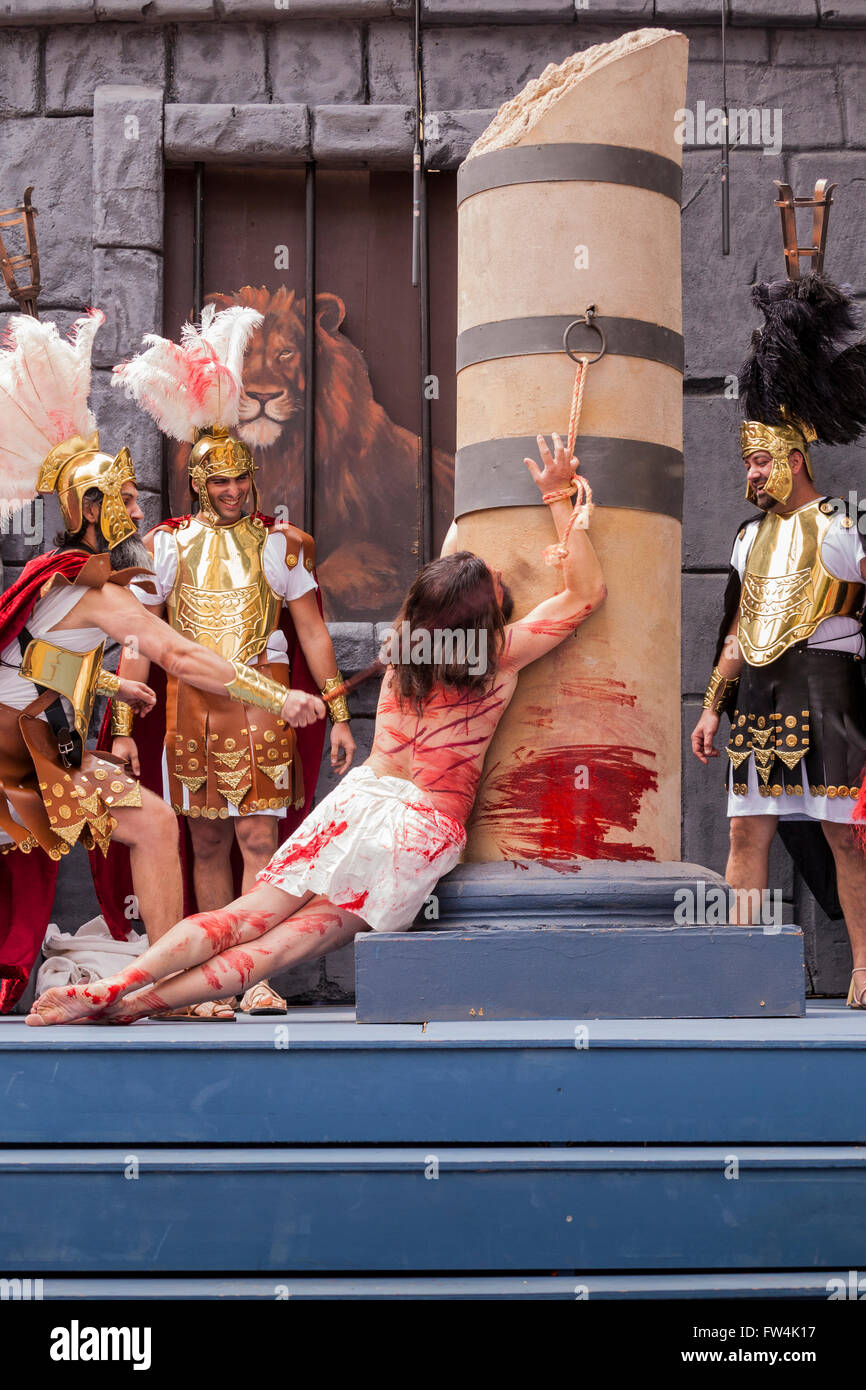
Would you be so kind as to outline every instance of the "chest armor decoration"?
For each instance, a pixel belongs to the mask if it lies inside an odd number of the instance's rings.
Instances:
[[[212,527],[195,518],[174,533],[178,563],[174,586],[167,600],[167,616],[172,627],[230,661],[246,661],[261,652],[277,626],[282,599],[267,584],[262,565],[262,551],[268,533],[263,526],[247,516],[230,526]]]
[[[753,666],[769,665],[791,646],[806,640],[827,617],[855,616],[863,606],[865,585],[836,579],[827,571],[820,558],[821,544],[835,516],[830,504],[817,501],[786,517],[769,512],[761,521],[747,560],[742,585],[738,637],[746,661]]]

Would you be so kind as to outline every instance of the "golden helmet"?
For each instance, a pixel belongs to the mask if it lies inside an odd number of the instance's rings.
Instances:
[[[56,492],[67,531],[75,535],[83,525],[83,500],[88,489],[97,488],[103,496],[99,525],[110,550],[137,532],[137,527],[128,514],[121,495],[123,483],[136,482],[132,459],[128,448],[124,447],[114,457],[99,450],[98,431],[86,439],[76,434],[53,448],[42,463],[36,485],[37,492]]]
[[[792,491],[793,479],[789,461],[790,453],[796,450],[802,454],[809,479],[814,480],[813,469],[808,445],[816,438],[814,430],[792,419],[791,423],[775,426],[768,425],[752,420],[742,421],[740,433],[742,457],[746,461],[751,454],[760,451],[769,452],[773,460],[773,466],[763,490],[780,503],[786,501]],[[747,483],[746,499],[754,504],[757,500],[751,483]]]
[[[188,463],[190,480],[198,496],[200,508],[206,519],[216,524],[219,519],[211,504],[206,485],[207,479],[214,477],[238,477],[248,472],[251,479],[253,504],[251,512],[258,511],[258,495],[255,482],[255,466],[251,450],[244,442],[232,435],[227,427],[213,425],[196,432],[196,439],[191,450]]]

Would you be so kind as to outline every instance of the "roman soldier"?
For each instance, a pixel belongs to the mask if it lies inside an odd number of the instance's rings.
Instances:
[[[143,683],[106,672],[101,665],[105,638],[134,641],[152,659],[206,689],[256,695],[267,707],[293,719],[325,715],[320,702],[305,697],[286,708],[285,689],[236,663],[235,667],[173,632],[166,642],[164,626],[150,616],[128,589],[132,579],[144,580],[151,562],[136,532],[141,515],[132,460],[126,447],[115,454],[102,450],[89,402],[92,342],[105,316],[92,309],[64,341],[55,325],[26,316],[14,316],[0,360],[0,476],[5,508],[24,506],[37,492],[57,494],[65,529],[55,550],[31,560],[0,603],[0,1012],[11,1008],[22,993],[43,938],[53,901],[59,858],[80,842],[99,860],[113,838],[129,847],[135,893],[151,939],[155,939],[175,921],[182,897],[175,822],[159,799],[142,789],[133,771],[112,755],[86,749],[88,722],[96,694],[106,693],[144,715],[154,704],[154,693]],[[114,935],[124,938],[130,922],[121,918]]]
[[[863,674],[866,559],[858,515],[815,487],[810,445],[852,442],[866,429],[866,342],[850,343],[857,324],[852,300],[821,273],[814,270],[802,278],[755,286],[752,298],[765,317],[740,376],[740,397],[747,417],[740,428],[747,498],[761,513],[741,526],[734,541],[725,610],[702,715],[692,735],[693,752],[704,763],[719,753],[713,746],[722,711],[730,714],[727,780],[730,852],[725,876],[738,893],[739,921],[755,921],[756,891],[767,887],[769,848],[777,827],[809,887],[831,916],[845,916],[854,966],[848,1003],[866,1007],[866,862],[859,848],[857,828],[866,824],[863,772],[866,761],[866,687]]]
[[[234,307],[217,313],[212,305],[205,308],[200,331],[187,324],[180,345],[150,336],[145,352],[116,369],[115,377],[170,436],[191,445],[188,464],[193,513],[161,522],[145,539],[153,558],[156,600],[140,595],[172,627],[231,660],[241,659],[288,688],[313,677],[324,696],[342,681],[318,598],[313,537],[258,510],[253,454],[232,431],[237,422],[244,343],[263,316],[250,308]],[[212,694],[205,696],[186,681],[168,677],[160,780],[166,801],[189,828],[194,898],[199,911],[220,909],[236,895],[230,858],[235,843],[241,860],[240,888],[248,891],[277,848],[278,839],[291,832],[311,803],[321,757],[323,725],[311,728],[303,749],[294,729],[280,719]],[[339,774],[350,766],[355,749],[344,695],[329,703],[332,765]],[[113,752],[140,767],[141,741],[132,738],[134,712],[115,706]],[[240,1008],[251,1013],[282,1013],[287,1005],[265,980],[243,996]],[[232,391],[201,395],[197,378],[201,361],[217,362],[223,383],[231,379]],[[186,1010],[187,1018],[232,1018],[233,1001]],[[120,673],[142,681],[148,678],[147,658],[124,655]]]

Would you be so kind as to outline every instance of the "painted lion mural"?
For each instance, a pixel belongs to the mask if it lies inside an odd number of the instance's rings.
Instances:
[[[420,437],[395,423],[375,400],[363,354],[340,330],[346,314],[344,302],[333,293],[316,295],[316,399],[315,442],[317,567],[329,619],[388,619],[417,571],[417,499]],[[266,511],[285,504],[291,522],[303,524],[305,302],[284,286],[274,291],[246,286],[233,294],[210,294],[207,299],[221,308],[238,304],[252,306],[264,315],[264,322],[253,336],[245,358],[239,434],[254,451],[262,505]],[[454,457],[438,449],[434,453],[434,541],[440,545],[453,514]],[[187,481],[182,468],[178,480],[184,496]]]

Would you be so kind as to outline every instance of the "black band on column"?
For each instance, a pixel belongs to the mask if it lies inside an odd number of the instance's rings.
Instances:
[[[600,506],[628,508],[658,513],[682,520],[683,486],[683,455],[678,449],[654,443],[617,438],[580,436],[576,448],[582,471],[592,486],[594,502]],[[455,519],[472,511],[517,506],[544,505],[539,491],[522,459],[538,455],[535,435],[487,440],[458,449],[455,462]],[[567,439],[567,430],[562,430],[562,438]]]
[[[505,357],[547,353],[563,353],[563,332],[583,312],[577,309],[574,314],[533,316],[479,324],[460,333],[457,339],[457,371],[478,363]],[[684,367],[684,345],[682,335],[661,325],[630,318],[606,317],[597,315],[592,322],[605,330],[606,353],[657,361],[682,372]],[[574,352],[594,356],[598,349],[598,331],[584,323],[578,323],[569,334],[569,345]]]
[[[503,148],[468,159],[458,169],[458,205],[475,194],[499,187],[537,182],[586,181],[624,185],[652,191],[680,203],[683,171],[675,161],[649,151],[596,143],[560,143]]]

